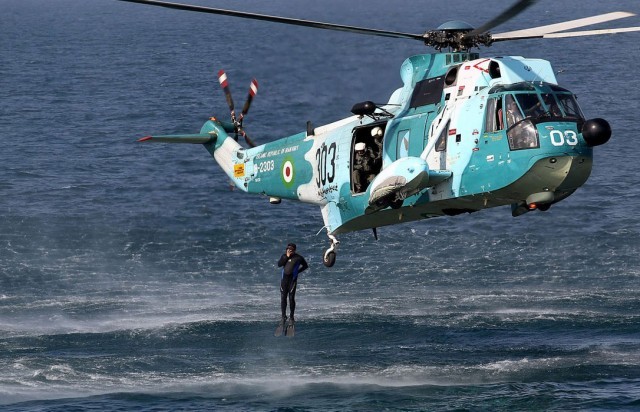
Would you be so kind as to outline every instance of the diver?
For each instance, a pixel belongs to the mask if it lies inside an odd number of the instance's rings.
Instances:
[[[280,291],[281,293],[281,301],[282,323],[286,322],[287,297],[289,299],[290,313],[290,322],[294,322],[295,302],[295,295],[297,284],[297,279],[299,274],[308,268],[308,264],[302,256],[296,253],[296,245],[293,243],[289,243],[286,248],[285,252],[280,258],[278,262],[278,267],[283,267],[282,272]]]

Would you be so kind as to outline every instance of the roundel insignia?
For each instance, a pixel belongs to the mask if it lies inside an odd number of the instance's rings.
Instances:
[[[282,170],[282,177],[286,186],[291,185],[293,181],[294,175],[294,168],[293,163],[291,160],[287,160],[283,163]]]

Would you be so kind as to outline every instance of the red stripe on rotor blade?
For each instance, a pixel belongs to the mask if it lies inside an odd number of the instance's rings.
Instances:
[[[218,74],[218,78],[219,82],[223,87],[227,87],[227,78],[226,74],[222,69]]]
[[[258,82],[254,79],[253,79],[250,86],[250,92],[251,96],[255,96],[257,94],[258,88]]]
[[[138,138],[138,142],[142,142],[147,141],[152,139],[152,136],[146,136],[144,137],[143,137],[139,139]]]

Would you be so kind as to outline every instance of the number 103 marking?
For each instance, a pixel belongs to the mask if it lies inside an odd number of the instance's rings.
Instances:
[[[316,157],[318,177],[316,179],[316,183],[319,188],[329,183],[332,183],[335,177],[336,142],[334,142],[328,147],[324,144],[319,148],[317,150]]]

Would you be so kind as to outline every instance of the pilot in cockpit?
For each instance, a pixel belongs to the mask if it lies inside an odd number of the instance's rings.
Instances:
[[[553,95],[549,94],[543,94],[542,96],[545,104],[547,105],[549,115],[553,117],[562,117],[562,113]]]

